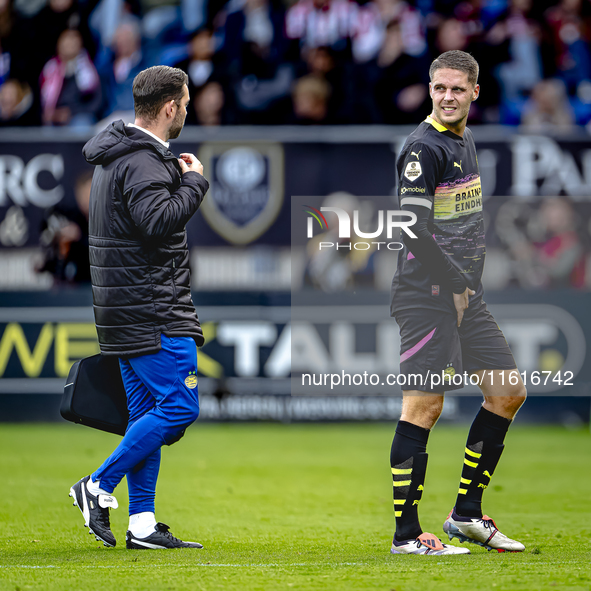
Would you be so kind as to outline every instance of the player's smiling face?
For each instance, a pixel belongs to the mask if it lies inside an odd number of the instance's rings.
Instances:
[[[479,85],[473,86],[468,81],[468,74],[454,69],[442,68],[435,71],[432,80],[429,85],[430,95],[433,102],[433,110],[432,117],[439,123],[458,135],[463,135],[471,103],[479,96]]]

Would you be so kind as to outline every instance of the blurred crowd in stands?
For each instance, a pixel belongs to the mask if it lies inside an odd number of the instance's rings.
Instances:
[[[452,48],[471,52],[480,64],[481,96],[471,109],[471,123],[495,123],[526,126],[538,131],[550,128],[565,130],[591,121],[591,0],[295,0],[55,0],[0,0],[0,126],[44,125],[85,127],[118,118],[133,119],[132,79],[140,70],[155,64],[178,66],[189,74],[192,103],[187,123],[199,125],[243,124],[410,124],[419,122],[429,113],[428,70],[431,59]]]

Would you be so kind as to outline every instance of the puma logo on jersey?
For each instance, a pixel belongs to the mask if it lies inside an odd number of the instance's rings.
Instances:
[[[491,478],[491,474],[487,471],[489,470],[485,470],[483,473],[483,475],[489,477],[487,478]]]
[[[419,156],[422,151],[421,149],[418,153],[414,152],[410,152],[411,156],[413,155],[417,157],[417,161],[419,158]]]
[[[463,172],[461,164],[461,159],[459,165],[458,163],[454,161],[454,167],[458,167],[462,173],[463,175]]]

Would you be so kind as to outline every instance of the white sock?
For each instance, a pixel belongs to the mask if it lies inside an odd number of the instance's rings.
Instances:
[[[86,489],[87,487],[88,492],[97,497],[99,494],[106,495],[111,495],[111,494],[100,488],[100,479],[95,482],[92,481],[91,477],[86,484]]]
[[[154,512],[143,512],[137,514],[131,515],[129,521],[129,529],[134,536],[138,538],[146,538],[155,531],[156,521]]]

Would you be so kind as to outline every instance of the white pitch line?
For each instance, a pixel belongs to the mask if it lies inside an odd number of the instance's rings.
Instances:
[[[53,568],[62,569],[82,568],[91,569],[132,568],[132,569],[143,568],[158,568],[167,567],[182,568],[209,567],[232,568],[250,568],[273,567],[296,567],[319,566],[370,566],[370,563],[345,562],[346,563],[326,563],[284,563],[238,564],[199,563],[190,565],[176,564],[177,563],[154,564],[137,564],[137,563],[126,565],[27,565],[0,565],[0,568],[7,569],[49,569]]]

